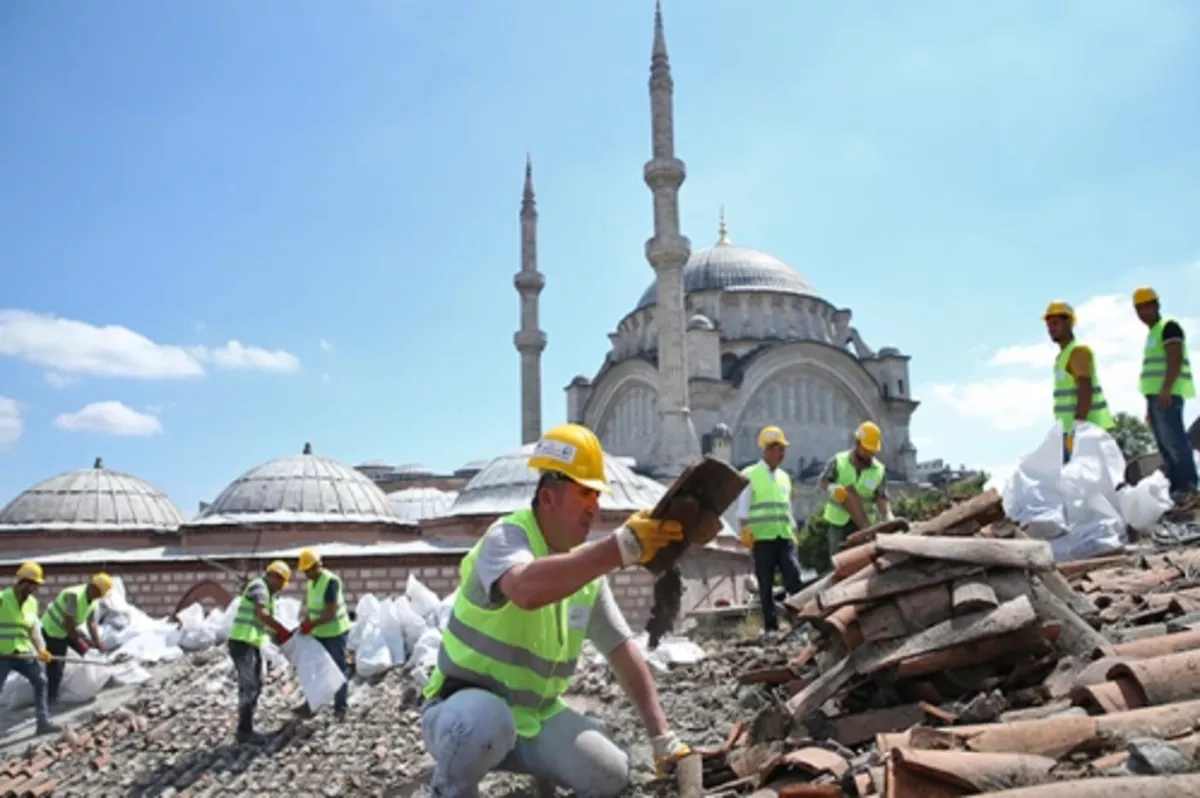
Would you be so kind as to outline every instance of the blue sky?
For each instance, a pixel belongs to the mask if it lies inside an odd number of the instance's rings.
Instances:
[[[0,11],[0,309],[0,504],[45,475],[89,465],[94,457],[158,484],[188,512],[246,469],[312,441],[317,450],[351,463],[377,458],[449,469],[519,443],[517,327],[518,210],[525,151],[533,152],[540,218],[546,424],[565,416],[564,384],[601,364],[610,332],[652,279],[641,248],[651,232],[650,195],[640,176],[650,148],[647,87],[653,4],[646,0],[603,3],[207,2],[112,4],[5,4]],[[1107,337],[1102,373],[1125,374],[1140,345],[1125,299],[1134,285],[1152,278],[1170,312],[1193,317],[1200,290],[1200,111],[1193,85],[1200,68],[1200,6],[1186,0],[974,3],[908,2],[883,9],[795,0],[667,2],[664,11],[676,88],[676,144],[690,171],[681,195],[684,228],[696,248],[715,241],[718,206],[725,204],[734,242],[770,251],[798,268],[832,303],[849,307],[866,342],[911,353],[919,455],[982,465],[1005,463],[1041,441],[1049,388],[1040,311],[1055,296],[1076,302],[1086,331]],[[99,333],[64,321],[128,328]],[[135,435],[88,432],[102,423]]]

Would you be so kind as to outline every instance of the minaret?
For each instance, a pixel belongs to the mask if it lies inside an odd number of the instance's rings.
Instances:
[[[521,389],[521,441],[523,445],[537,441],[542,433],[541,410],[541,385],[540,358],[547,342],[547,336],[539,327],[539,296],[545,285],[545,278],[537,269],[537,214],[532,179],[531,158],[526,154],[525,179],[520,214],[521,238],[521,268],[513,279],[520,298],[520,327],[513,340],[520,357]]]
[[[661,476],[675,476],[701,455],[701,446],[690,415],[685,342],[685,313],[682,272],[690,254],[690,241],[680,233],[678,191],[686,176],[685,164],[675,156],[673,129],[673,86],[665,40],[660,3],[656,0],[652,57],[649,84],[651,105],[652,159],[644,166],[644,180],[653,193],[654,236],[646,242],[646,258],[656,273],[657,297],[655,315],[658,331],[658,365],[660,388],[658,404],[659,424],[651,455],[651,468]]]

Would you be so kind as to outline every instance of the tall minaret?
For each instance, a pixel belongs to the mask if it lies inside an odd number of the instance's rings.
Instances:
[[[649,84],[651,104],[652,140],[652,159],[644,166],[644,180],[653,193],[654,236],[646,242],[646,258],[656,273],[657,295],[655,315],[658,331],[658,365],[660,388],[658,404],[659,424],[651,455],[651,468],[661,476],[675,476],[701,454],[701,447],[690,415],[685,342],[685,313],[682,272],[690,254],[690,241],[680,233],[678,191],[686,176],[685,164],[675,156],[673,129],[673,86],[665,40],[660,3],[656,0],[652,57]]]
[[[513,279],[520,298],[520,327],[513,340],[520,357],[521,383],[521,441],[523,445],[537,441],[542,433],[540,357],[547,343],[547,336],[539,327],[539,296],[545,285],[545,278],[537,269],[537,213],[533,187],[531,158],[526,154],[525,179],[520,214],[521,236],[521,269]]]

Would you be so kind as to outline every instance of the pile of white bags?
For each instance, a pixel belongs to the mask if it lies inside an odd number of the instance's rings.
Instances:
[[[397,666],[410,666],[417,682],[423,685],[435,663],[443,629],[455,597],[453,592],[443,599],[410,574],[404,595],[385,598],[381,601],[370,593],[360,598],[355,611],[356,619],[349,636],[349,648],[355,652],[356,672],[367,680]]]

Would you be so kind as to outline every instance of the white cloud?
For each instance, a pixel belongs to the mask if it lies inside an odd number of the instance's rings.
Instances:
[[[15,357],[51,370],[55,376],[47,375],[46,381],[59,388],[65,380],[77,375],[147,379],[177,379],[204,376],[206,363],[224,369],[287,372],[298,370],[300,363],[296,356],[282,350],[268,350],[231,341],[220,347],[187,347],[157,343],[121,325],[97,326],[86,322],[14,309],[0,309],[0,356]]]
[[[320,339],[319,345],[322,350],[327,352],[333,350],[333,345],[328,341],[324,339]]]
[[[144,437],[161,433],[163,428],[159,419],[152,415],[140,413],[115,400],[90,403],[75,413],[63,413],[56,417],[55,424],[58,428],[73,432],[87,432],[118,436],[131,436]]]
[[[16,400],[0,395],[0,449],[6,448],[17,442],[23,433],[24,426],[20,407]]]
[[[43,375],[46,383],[52,387],[58,389],[62,389],[74,386],[80,382],[78,378],[67,375],[54,371],[48,371]]]

